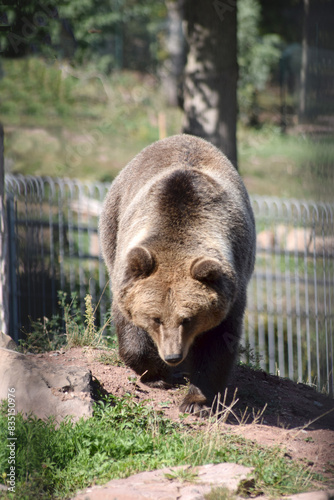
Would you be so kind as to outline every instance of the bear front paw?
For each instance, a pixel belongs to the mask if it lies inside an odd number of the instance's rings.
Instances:
[[[200,390],[194,386],[190,386],[189,392],[188,393],[183,400],[180,406],[180,411],[184,413],[188,413],[196,415],[196,416],[205,417],[209,416],[211,410],[206,406],[207,402],[206,397],[202,394]]]
[[[146,385],[151,388],[162,389],[166,389],[164,390],[170,389],[174,386],[173,385],[163,380],[148,381],[140,379],[140,381]]]

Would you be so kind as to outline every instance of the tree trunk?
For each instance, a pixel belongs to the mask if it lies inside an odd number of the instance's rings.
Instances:
[[[185,70],[184,93],[184,104],[185,118],[183,131],[206,139],[223,151],[237,168],[236,133],[237,101],[237,33],[236,0],[231,0],[207,2],[203,0],[186,0],[184,8],[185,34],[188,45],[188,56]]]
[[[185,40],[182,26],[183,16],[183,6],[184,0],[166,0],[166,4],[168,15],[168,30],[166,38],[166,49],[168,53],[168,57],[163,65],[162,74],[162,79],[167,100],[168,103],[172,106],[178,106],[181,95],[181,80],[185,64]]]
[[[309,0],[303,0],[303,22],[302,55],[301,63],[300,82],[299,110],[298,117],[299,123],[303,123],[306,119],[307,113],[307,107],[306,103],[307,95],[307,80],[308,58],[308,28],[309,6]]]

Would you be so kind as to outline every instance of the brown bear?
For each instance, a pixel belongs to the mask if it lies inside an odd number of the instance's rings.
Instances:
[[[182,412],[201,413],[223,391],[237,351],[238,341],[242,332],[243,317],[246,304],[247,285],[254,267],[256,236],[254,218],[248,195],[241,179],[233,165],[217,148],[200,138],[189,135],[177,135],[156,142],[144,149],[124,168],[113,182],[104,202],[99,228],[102,253],[109,271],[113,298],[112,309],[118,337],[120,356],[141,378],[144,383],[157,387],[166,387],[176,382],[186,374],[190,381],[189,390],[180,407]]]

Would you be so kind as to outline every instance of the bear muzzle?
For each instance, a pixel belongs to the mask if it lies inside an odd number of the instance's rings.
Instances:
[[[178,327],[166,327],[163,323],[160,327],[160,334],[157,340],[157,345],[160,357],[164,361],[171,366],[175,366],[183,361],[187,353],[187,349],[184,343],[183,336],[183,328],[180,324]]]
[[[179,364],[183,359],[183,357],[182,353],[176,353],[178,354],[173,354],[165,355],[164,359],[166,363],[173,365]]]

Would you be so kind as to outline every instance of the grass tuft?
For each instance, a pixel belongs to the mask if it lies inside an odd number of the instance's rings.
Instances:
[[[293,463],[285,457],[284,450],[261,447],[248,440],[229,433],[219,419],[214,422],[210,421],[198,427],[173,422],[154,410],[148,401],[139,404],[131,395],[122,398],[110,397],[95,404],[93,417],[73,423],[69,418],[59,423],[51,418],[43,422],[32,415],[25,419],[21,414],[16,415],[16,487],[15,498],[21,500],[35,496],[42,499],[67,498],[79,490],[93,484],[102,484],[112,479],[125,477],[141,471],[192,464],[191,468],[186,468],[174,478],[192,481],[196,479],[192,468],[207,463],[236,462],[253,468],[252,481],[248,481],[249,494],[260,493],[271,495],[291,494],[303,491],[309,487],[315,476],[305,470],[302,465]],[[5,485],[8,481],[9,469],[7,444],[5,439],[0,442],[0,477]],[[0,413],[0,432],[5,436],[7,431],[7,414],[6,405],[2,405]],[[3,498],[14,499],[9,492]]]
[[[49,319],[45,317],[35,321],[31,320],[31,327],[29,332],[25,332],[25,338],[20,340],[20,351],[25,352],[37,353],[65,348],[88,346],[89,347],[106,347],[109,338],[103,336],[103,332],[111,322],[112,319],[110,315],[101,328],[96,327],[96,314],[97,306],[94,308],[91,295],[87,294],[85,298],[85,310],[83,316],[78,303],[78,298],[76,293],[72,291],[70,303],[68,302],[66,293],[60,291],[58,294],[58,304],[61,310],[61,314],[54,315]]]

